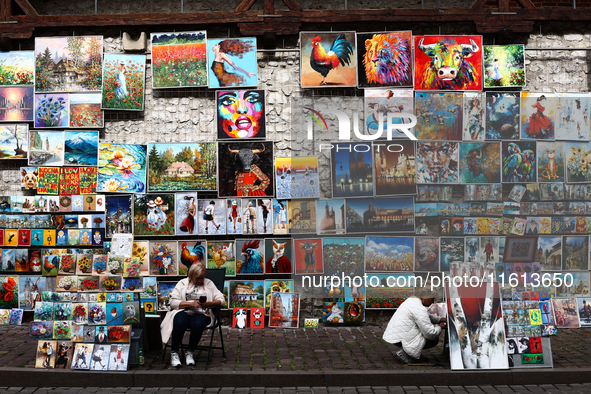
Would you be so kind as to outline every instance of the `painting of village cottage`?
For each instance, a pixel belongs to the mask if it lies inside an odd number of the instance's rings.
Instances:
[[[35,89],[36,93],[45,92],[77,92],[100,91],[102,86],[102,68],[103,36],[87,36],[81,37],[73,36],[71,37],[41,37],[35,38]]]
[[[229,308],[231,309],[235,307],[258,308],[264,308],[264,281],[262,280],[250,281],[234,280],[230,282],[230,303]]]
[[[215,190],[217,186],[216,173],[217,159],[215,143],[154,143],[148,144],[149,166],[148,176],[149,180],[149,191],[194,191]]]

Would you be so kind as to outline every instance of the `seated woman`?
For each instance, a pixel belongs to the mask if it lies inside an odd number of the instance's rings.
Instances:
[[[188,277],[179,281],[170,295],[170,305],[171,309],[166,315],[161,325],[162,342],[166,344],[172,335],[171,366],[176,367],[180,366],[179,349],[186,330],[190,328],[191,332],[186,359],[186,365],[194,365],[193,352],[197,346],[205,329],[212,326],[214,322],[214,316],[209,307],[222,306],[225,302],[224,296],[211,280],[205,278],[206,268],[202,263],[193,263],[188,272]],[[207,301],[200,302],[199,297],[205,295]]]
[[[402,303],[392,317],[384,333],[383,338],[386,342],[392,343],[399,347],[403,347],[396,354],[404,363],[419,362],[423,362],[427,359],[421,356],[422,350],[434,347],[438,344],[441,331],[447,321],[445,317],[439,317],[428,313],[427,309],[434,301],[437,296],[437,292],[431,291],[427,288],[418,288],[415,294]]]

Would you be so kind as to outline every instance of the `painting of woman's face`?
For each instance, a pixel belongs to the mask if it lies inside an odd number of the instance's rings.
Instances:
[[[265,119],[264,90],[236,90],[232,91],[218,91],[218,138],[265,138]]]

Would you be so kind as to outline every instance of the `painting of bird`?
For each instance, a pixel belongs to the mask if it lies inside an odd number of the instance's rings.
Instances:
[[[263,262],[264,258],[262,254],[257,250],[261,244],[259,240],[245,242],[242,248],[242,256],[244,256],[239,272],[237,268],[237,273],[246,274],[263,274]]]
[[[310,56],[310,65],[313,70],[322,75],[323,79],[320,85],[337,84],[335,83],[328,83],[326,79],[329,72],[341,66],[347,66],[351,63],[354,50],[352,43],[347,40],[344,34],[340,34],[333,42],[328,52],[324,48],[321,43],[321,36],[316,36],[312,38],[312,48]]]
[[[206,251],[204,246],[200,244],[197,244],[191,248],[191,251],[187,247],[187,242],[182,242],[181,247],[180,262],[187,267],[187,271],[191,266],[191,265],[197,262],[203,261]]]

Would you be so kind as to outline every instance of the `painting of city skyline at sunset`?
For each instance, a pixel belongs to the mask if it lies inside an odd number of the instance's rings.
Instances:
[[[31,121],[33,121],[34,89],[33,87],[0,87],[0,122]]]

